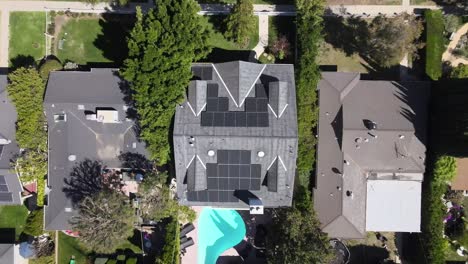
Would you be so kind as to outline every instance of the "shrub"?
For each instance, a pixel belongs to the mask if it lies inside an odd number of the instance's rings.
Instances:
[[[38,236],[44,233],[43,226],[43,219],[44,215],[43,210],[42,208],[39,209],[31,212],[28,216],[23,232],[26,234],[33,236]]]
[[[442,55],[445,49],[444,42],[444,24],[443,15],[441,10],[425,10],[426,26],[426,74],[433,80],[438,80],[442,75]]]
[[[448,242],[443,236],[445,227],[443,221],[446,211],[446,209],[441,198],[447,190],[447,181],[452,179],[456,172],[455,158],[447,156],[441,156],[436,159],[432,173],[424,186],[424,190],[422,202],[422,212],[422,223],[421,227],[422,231],[422,241],[428,263],[439,264],[445,263],[445,252],[448,246]]]
[[[298,133],[299,143],[297,165],[297,172],[299,176],[299,183],[305,186],[309,186],[312,168],[315,161],[315,151],[316,139],[314,135],[314,130],[317,125],[318,114],[317,97],[316,88],[320,78],[319,68],[316,62],[322,37],[322,24],[323,20],[322,16],[324,11],[324,1],[318,0],[298,0],[296,4],[298,13],[296,18],[297,32],[298,61],[296,65],[296,76]]]
[[[130,258],[126,260],[126,264],[137,264],[137,258],[131,257],[133,258]]]
[[[162,255],[156,259],[156,264],[180,264],[180,259],[179,255],[180,251],[180,235],[179,237],[180,230],[179,225],[177,219],[173,219],[166,227],[165,245],[164,246]]]
[[[117,264],[117,260],[113,259],[112,259],[106,262],[108,263],[105,264]]]
[[[47,80],[50,72],[53,71],[61,70],[63,69],[62,65],[58,60],[54,59],[49,59],[51,60],[47,60],[40,66],[39,71],[40,76],[45,80]]]

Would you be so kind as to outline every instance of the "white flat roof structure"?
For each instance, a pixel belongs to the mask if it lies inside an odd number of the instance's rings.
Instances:
[[[415,181],[379,180],[367,180],[367,197],[366,220],[366,231],[378,231],[401,232],[420,232],[421,210],[421,182]]]

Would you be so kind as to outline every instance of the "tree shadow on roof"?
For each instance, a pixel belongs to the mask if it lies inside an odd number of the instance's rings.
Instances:
[[[70,173],[70,177],[64,179],[65,186],[63,190],[67,198],[71,200],[74,205],[75,205],[82,201],[86,197],[92,196],[98,193],[103,189],[102,172],[103,167],[101,163],[97,161],[93,161],[89,159],[85,159],[77,164]]]
[[[430,88],[429,83],[425,82],[392,82],[398,89],[394,96],[398,98],[405,106],[400,109],[400,113],[410,122],[413,124],[415,131],[415,135],[422,143],[426,145],[426,137],[428,120],[429,100]]]
[[[121,162],[123,168],[128,168],[134,170],[140,170],[151,171],[153,168],[153,163],[149,160],[143,155],[139,153],[130,152],[127,152],[120,154],[118,158]]]

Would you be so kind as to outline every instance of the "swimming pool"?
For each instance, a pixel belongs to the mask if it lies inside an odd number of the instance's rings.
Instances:
[[[204,208],[201,213],[198,220],[198,264],[215,264],[217,259],[222,252],[238,244],[245,237],[246,231],[245,225],[243,219],[235,210]]]

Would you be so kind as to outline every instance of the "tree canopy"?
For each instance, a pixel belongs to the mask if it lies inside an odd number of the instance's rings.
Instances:
[[[370,35],[368,41],[367,55],[382,67],[389,67],[394,65],[398,65],[400,61],[406,53],[413,57],[417,56],[417,50],[423,46],[418,40],[422,34],[423,28],[421,21],[417,20],[415,16],[409,15],[405,13],[392,17],[388,17],[381,15],[374,18],[371,23],[369,29]]]
[[[468,65],[462,64],[461,64],[456,67],[452,69],[451,74],[451,78],[455,78],[459,79],[468,78]]]
[[[79,239],[85,247],[90,250],[102,253],[113,253],[120,244],[133,234],[133,226],[135,219],[134,211],[129,204],[127,197],[115,192],[107,191],[103,191],[94,196],[85,197],[79,205],[79,214],[71,218],[70,222],[74,230],[78,231],[80,235]]]
[[[18,116],[17,120],[16,139],[21,149],[35,149],[39,148],[44,149],[46,148],[46,133],[44,129],[44,118],[42,105],[45,88],[45,84],[36,69],[32,68],[23,68],[23,67],[16,70],[8,75],[9,83],[7,87],[8,94],[15,106]]]
[[[190,222],[194,221],[196,216],[193,210],[186,206],[179,205],[178,201],[174,200],[171,196],[170,190],[167,185],[164,184],[164,180],[166,176],[157,177],[152,175],[146,177],[139,189],[140,203],[140,208],[143,219],[157,221],[166,218],[172,217],[182,222]]]
[[[275,264],[289,263],[290,264],[315,263],[328,263],[332,257],[332,253],[327,235],[320,230],[320,224],[315,215],[309,191],[304,187],[299,187],[299,189],[295,194],[295,200],[292,208],[277,210],[277,216],[273,218],[272,232],[274,235],[268,236],[267,243],[267,248],[268,262]]]
[[[133,102],[138,116],[139,126],[141,130],[140,136],[146,143],[152,158],[160,165],[166,164],[170,158],[170,127],[176,106],[183,101],[185,90],[192,76],[190,69],[191,63],[202,58],[208,54],[210,50],[207,45],[207,40],[210,32],[202,26],[201,18],[197,13],[199,6],[194,0],[161,0],[155,2],[155,7],[144,14],[138,9],[136,14],[137,20],[128,40],[129,54],[120,73],[129,85],[128,95]]]
[[[323,0],[296,0],[297,14],[296,20],[297,30],[298,61],[296,65],[296,73],[297,109],[299,144],[298,153],[297,167],[300,183],[305,186],[309,185],[310,176],[315,159],[315,149],[316,139],[313,133],[314,129],[317,125],[318,110],[316,88],[320,79],[319,65],[315,62],[319,52],[319,48],[322,38],[323,20],[322,18],[325,4]]]
[[[41,77],[45,80],[47,80],[49,76],[49,73],[52,71],[62,70],[63,68],[62,64],[56,59],[47,59],[39,68],[39,72]]]
[[[250,34],[256,30],[256,19],[253,12],[253,0],[237,0],[237,2],[234,6],[231,12],[226,20],[226,27],[225,36],[230,39],[234,40],[234,41],[242,46],[248,45]]]

